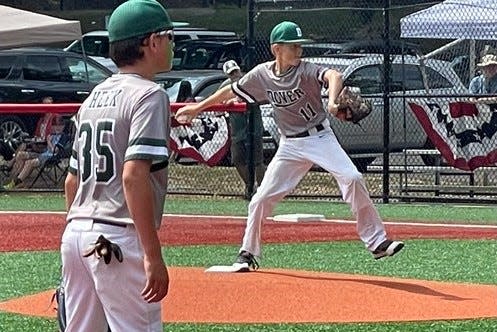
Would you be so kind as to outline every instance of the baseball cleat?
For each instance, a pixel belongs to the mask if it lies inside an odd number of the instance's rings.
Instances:
[[[378,259],[389,256],[393,256],[394,255],[398,252],[404,247],[404,243],[399,241],[386,240],[383,242],[372,252],[374,259]]]
[[[254,256],[250,253],[246,251],[241,251],[237,257],[237,258],[233,266],[235,266],[238,268],[238,272],[249,272],[252,270],[256,270],[260,267]]]

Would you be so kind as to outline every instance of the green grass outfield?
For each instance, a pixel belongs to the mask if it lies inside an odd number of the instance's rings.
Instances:
[[[484,224],[490,224],[497,225],[497,207],[493,206],[450,204],[410,204],[401,203],[397,204],[378,204],[377,208],[384,219],[388,221],[407,221],[449,223]],[[190,196],[182,197],[173,195],[166,197],[164,213],[187,214],[222,215],[247,216],[247,202],[240,199],[203,197],[199,196]],[[62,194],[10,193],[0,194],[0,211],[64,211],[64,200]],[[287,199],[278,204],[273,214],[302,213],[317,213],[322,214],[331,219],[353,219],[347,204],[341,202],[298,200]]]
[[[262,263],[264,267],[271,267],[390,276],[409,278],[490,284],[497,284],[497,242],[490,240],[408,240],[406,250],[394,258],[379,262],[372,260],[359,241],[342,241],[327,243],[265,244],[265,258]],[[163,331],[328,331],[353,332],[396,331],[400,332],[423,331],[497,331],[497,318],[491,319],[373,324],[288,324],[249,325],[207,324],[167,324]],[[53,288],[57,285],[60,265],[59,253],[54,251],[0,253],[0,301]],[[378,205],[381,214],[389,220],[406,220],[490,224],[497,224],[497,215],[494,207],[477,207],[446,205],[391,205]],[[238,245],[221,245],[217,246],[179,246],[162,248],[169,266],[208,266],[219,262],[220,258],[231,262],[236,252]],[[245,215],[246,205],[245,201],[208,198],[186,198],[168,197],[165,213]],[[0,199],[0,210],[30,210],[63,211],[63,200],[61,195],[17,195],[3,195]],[[323,213],[329,218],[351,218],[346,205],[340,203],[299,201],[286,201],[279,205],[275,213]],[[0,331],[57,331],[55,320],[36,318],[4,313],[0,313]],[[392,305],[392,303],[379,303],[378,305]]]

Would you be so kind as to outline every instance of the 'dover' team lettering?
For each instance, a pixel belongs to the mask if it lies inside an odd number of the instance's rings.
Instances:
[[[298,102],[301,98],[305,96],[305,92],[300,88],[296,88],[291,90],[286,90],[274,91],[268,90],[266,91],[269,101],[275,106],[281,107],[288,106],[292,105]]]

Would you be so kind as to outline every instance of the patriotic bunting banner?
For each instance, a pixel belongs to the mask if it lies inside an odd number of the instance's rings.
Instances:
[[[195,118],[189,126],[179,124],[173,117],[171,123],[170,146],[172,150],[182,156],[191,158],[201,163],[204,163],[210,166],[215,166],[221,161],[229,150],[230,143],[230,139],[228,121],[228,115],[209,116],[205,114],[201,117]]]
[[[439,101],[416,99],[408,104],[432,142],[444,158],[450,165],[463,170],[473,170],[479,167],[496,165],[497,161],[497,105],[475,104],[462,101]]]

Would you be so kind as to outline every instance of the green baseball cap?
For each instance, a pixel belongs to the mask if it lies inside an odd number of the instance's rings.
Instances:
[[[173,24],[165,8],[157,0],[130,0],[123,3],[114,10],[110,17],[108,25],[109,39],[110,43],[136,37],[143,36],[150,33],[173,28]]]
[[[291,44],[303,44],[312,43],[314,40],[303,38],[302,30],[300,28],[296,23],[288,21],[283,21],[274,27],[271,33],[270,38],[270,44],[280,43]]]

